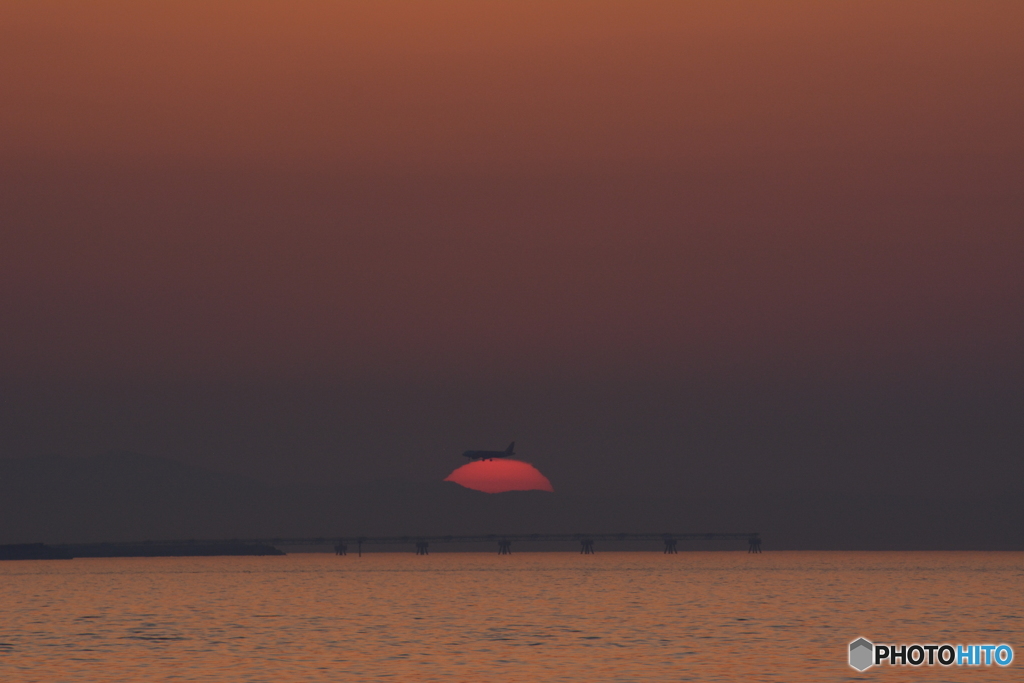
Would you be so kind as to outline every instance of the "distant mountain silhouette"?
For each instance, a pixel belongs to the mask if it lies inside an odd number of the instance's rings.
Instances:
[[[794,494],[784,498],[709,496],[705,498],[599,498],[533,491],[484,494],[447,482],[420,483],[401,479],[378,481],[362,486],[276,486],[242,476],[209,471],[165,459],[124,452],[84,458],[49,456],[25,459],[0,459],[0,543],[86,543],[122,541],[376,535],[615,532],[761,532],[766,550],[788,548],[835,549],[1024,549],[1024,499],[1019,495],[994,496],[983,500],[923,500],[879,495],[841,499],[823,494]]]

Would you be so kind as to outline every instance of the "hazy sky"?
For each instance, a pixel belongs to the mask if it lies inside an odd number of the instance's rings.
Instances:
[[[866,468],[890,468],[900,485],[998,485],[1024,472],[1024,71],[1024,6],[1017,2],[764,3],[588,2],[5,2],[0,9],[0,386],[0,455],[79,454],[126,448],[271,478],[444,477],[467,448],[501,448],[511,440],[563,490],[567,487],[773,487],[846,485]]]

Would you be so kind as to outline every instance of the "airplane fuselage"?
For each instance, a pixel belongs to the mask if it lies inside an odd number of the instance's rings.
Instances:
[[[500,458],[508,456],[504,451],[474,451],[472,450],[463,452],[463,456],[473,460],[489,460],[495,458]]]
[[[474,461],[477,460],[490,460],[496,458],[501,458],[514,455],[514,443],[513,441],[505,451],[466,450],[462,455]]]

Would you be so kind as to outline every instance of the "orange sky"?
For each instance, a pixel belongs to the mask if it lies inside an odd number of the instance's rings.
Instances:
[[[1022,147],[1021,113],[1024,11],[1018,3],[904,2],[900,3],[450,2],[243,2],[6,3],[2,25],[3,154],[103,157],[137,161],[179,160],[222,163],[294,161],[360,169],[535,169],[536,165],[581,168],[604,163],[663,163],[782,154],[788,160],[897,150],[997,154]]]
[[[768,368],[809,362],[853,372],[877,364],[1017,363],[1024,333],[1024,197],[1024,7],[1017,2],[783,3],[588,2],[341,2],[5,3],[0,14],[0,193],[7,217],[0,255],[0,313],[5,321],[0,376],[130,376],[430,373],[665,372],[715,366]]]

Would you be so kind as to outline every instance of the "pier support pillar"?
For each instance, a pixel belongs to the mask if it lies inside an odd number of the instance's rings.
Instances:
[[[336,555],[343,556],[347,555],[347,546],[344,542],[340,541],[334,547]]]
[[[429,555],[429,543],[425,541],[417,541],[416,544],[416,555]]]
[[[499,547],[498,552],[499,555],[511,555],[511,541],[505,540],[501,540],[497,543]]]
[[[594,554],[594,544],[593,540],[589,539],[581,539],[581,554]]]
[[[761,553],[761,539],[758,537],[751,537],[748,542],[748,553]]]
[[[664,541],[665,545],[664,550],[664,554],[677,554],[677,540],[673,538],[665,538]]]

